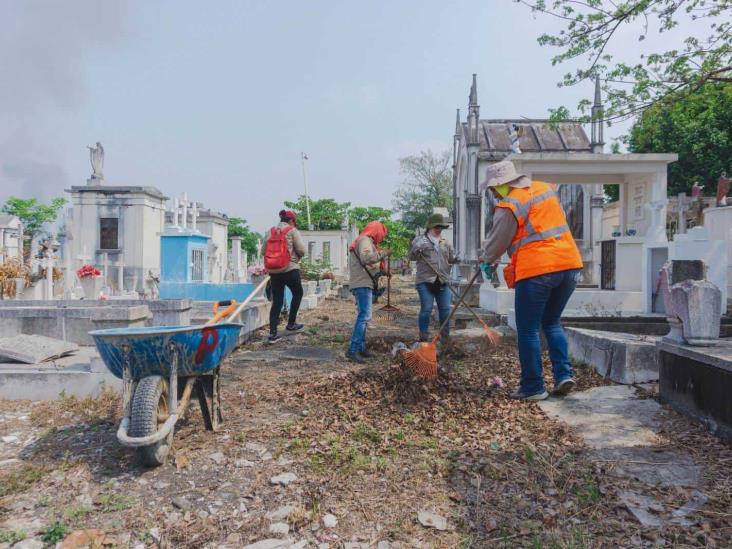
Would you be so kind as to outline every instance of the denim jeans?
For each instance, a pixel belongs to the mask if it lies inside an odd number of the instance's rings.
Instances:
[[[517,282],[515,289],[515,305],[518,345],[521,368],[520,390],[526,394],[535,394],[544,391],[544,383],[539,328],[543,329],[549,350],[555,385],[572,376],[572,369],[569,361],[567,337],[560,323],[560,317],[576,286],[579,270],[568,270],[538,276]]]
[[[355,298],[357,311],[357,315],[348,352],[351,353],[357,353],[365,350],[365,343],[367,326],[372,317],[372,304],[373,290],[370,288],[363,287],[353,289],[352,292]]]
[[[418,317],[418,324],[420,333],[425,334],[429,332],[429,325],[434,301],[436,301],[438,310],[440,326],[449,315],[451,304],[451,292],[447,285],[443,286],[437,295],[433,294],[428,288],[428,283],[421,283],[416,285],[420,301],[420,311]],[[449,323],[442,332],[445,336],[449,335]]]

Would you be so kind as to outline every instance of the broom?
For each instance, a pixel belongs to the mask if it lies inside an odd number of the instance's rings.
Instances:
[[[462,299],[455,289],[447,283],[448,288],[454,297],[458,298],[458,303],[455,308],[459,307],[461,302],[472,314],[481,325],[485,332],[488,339],[491,344],[496,344],[500,338],[500,334],[491,329],[485,322],[472,308],[462,301]],[[425,259],[423,253],[422,256],[424,261],[439,279],[439,275],[434,267]]]
[[[387,304],[375,311],[375,315],[380,319],[389,322],[393,321],[404,316],[404,312],[400,309],[392,305],[390,301],[391,291],[391,270],[390,266],[391,262],[390,259],[387,259]]]
[[[431,342],[422,342],[416,349],[403,352],[403,358],[404,364],[420,377],[432,380],[436,378],[438,370],[437,365],[437,352],[436,345],[442,335],[442,331],[450,321],[467,294],[481,273],[480,269],[477,269],[458,301],[453,307],[449,315],[441,325],[437,333]]]

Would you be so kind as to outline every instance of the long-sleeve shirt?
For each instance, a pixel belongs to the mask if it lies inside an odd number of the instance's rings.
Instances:
[[[505,208],[495,208],[492,228],[485,242],[481,259],[488,264],[494,264],[509,248],[518,228],[518,224],[512,212]]]
[[[349,253],[349,288],[352,290],[356,288],[373,288],[373,279],[380,273],[380,261],[386,257],[386,252],[379,252],[376,247],[373,240],[367,236],[359,237],[355,250]]]
[[[286,237],[288,248],[291,258],[290,263],[284,268],[270,271],[270,274],[276,274],[289,272],[296,269],[300,269],[299,260],[306,255],[307,251],[305,244],[300,233],[296,228],[293,228],[286,233]],[[289,226],[288,223],[280,222],[276,227],[281,230]],[[265,243],[271,235],[271,231],[268,231],[265,237]]]
[[[452,245],[443,238],[440,238],[437,246],[425,235],[419,235],[413,239],[409,252],[409,259],[417,262],[417,270],[415,280],[415,284],[419,284],[425,282],[433,282],[438,276],[443,284],[448,281],[450,277],[450,266],[458,261],[453,249]]]

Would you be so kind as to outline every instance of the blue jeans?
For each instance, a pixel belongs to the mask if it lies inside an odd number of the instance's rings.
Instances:
[[[568,270],[538,276],[517,282],[515,289],[515,305],[518,345],[521,368],[520,390],[526,394],[536,394],[544,391],[544,385],[539,328],[543,329],[549,349],[549,354],[552,364],[555,385],[573,376],[569,360],[567,338],[560,322],[561,315],[576,286],[579,270]]]
[[[351,353],[357,353],[365,350],[365,343],[367,326],[372,317],[372,306],[373,290],[370,288],[363,287],[353,289],[352,292],[355,298],[357,311],[357,316],[353,330],[352,337],[348,352]]]
[[[428,288],[428,283],[421,283],[416,285],[420,300],[420,311],[418,317],[418,324],[420,333],[425,334],[429,332],[429,325],[434,301],[436,301],[439,315],[440,326],[449,315],[451,303],[451,292],[447,285],[443,286],[437,295],[433,294]],[[443,335],[449,335],[449,323],[443,331]]]

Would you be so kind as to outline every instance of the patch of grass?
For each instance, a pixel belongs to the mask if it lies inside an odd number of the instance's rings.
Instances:
[[[48,507],[49,505],[49,498],[47,495],[43,495],[39,497],[37,502],[38,506],[43,507]]]
[[[346,454],[346,458],[349,465],[354,469],[366,469],[370,465],[371,461],[370,457],[362,452],[356,448],[350,447]]]
[[[584,484],[576,489],[575,493],[581,506],[585,506],[593,504],[599,501],[602,497],[597,484],[593,479],[587,479]]]
[[[407,438],[403,429],[398,429],[397,431],[393,433],[392,437],[396,440],[402,442]]]
[[[306,450],[309,445],[305,439],[299,438],[295,438],[288,442],[286,446],[287,451],[293,454],[297,455],[301,454]]]
[[[353,438],[360,441],[365,442],[370,442],[374,444],[380,443],[382,439],[382,436],[379,430],[367,424],[360,422],[356,427],[353,434]]]
[[[306,332],[311,335],[317,335],[319,331],[319,328],[316,326],[311,326],[307,328],[306,327]]]
[[[524,458],[526,462],[528,465],[532,465],[535,463],[535,459],[536,457],[535,452],[533,448],[527,446],[524,450]]]
[[[332,337],[332,341],[335,343],[339,343],[340,344],[345,343],[346,339],[344,335],[342,334],[337,334]]]
[[[437,449],[438,447],[438,442],[436,439],[430,438],[426,438],[424,439],[423,439],[420,445],[423,449]]]
[[[418,420],[416,416],[415,415],[411,413],[407,413],[404,417],[404,422],[412,424],[416,424]]]
[[[124,496],[117,494],[101,494],[98,499],[97,502],[105,512],[113,512],[125,510],[131,506],[130,501]]]
[[[0,477],[0,498],[15,494],[22,493],[28,489],[43,476],[43,471],[39,468],[32,465],[25,465],[22,469],[13,471],[6,475]]]
[[[325,468],[323,460],[321,456],[317,454],[312,454],[308,460],[308,464],[312,471],[318,474],[322,473]]]
[[[77,520],[84,517],[93,511],[93,509],[86,505],[80,505],[76,506],[72,506],[66,507],[63,511],[63,515],[65,519],[72,520]]]
[[[63,540],[69,532],[69,528],[63,522],[57,521],[42,532],[43,534],[42,540],[47,543],[54,545],[59,542]]]
[[[27,535],[24,531],[16,530],[0,530],[0,543],[7,543],[12,545],[26,539]]]

